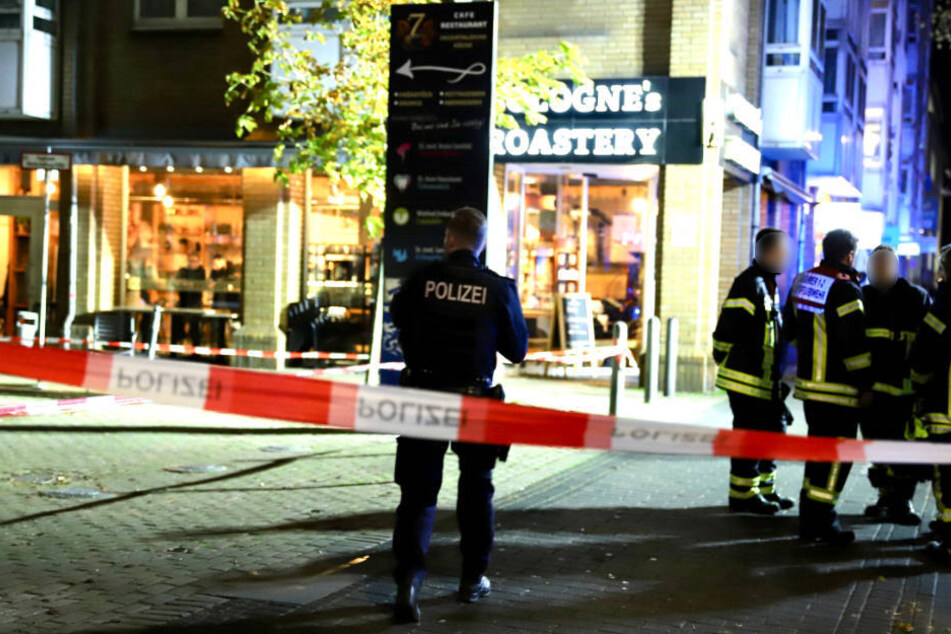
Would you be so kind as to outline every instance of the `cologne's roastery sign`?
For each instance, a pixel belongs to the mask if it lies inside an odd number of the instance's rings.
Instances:
[[[550,100],[538,104],[538,110],[548,118],[547,123],[535,126],[526,125],[523,119],[519,128],[507,130],[495,129],[492,136],[492,151],[499,162],[620,163],[674,164],[698,164],[702,162],[702,105],[705,87],[705,78],[644,77],[633,79],[600,79],[586,84],[568,85]],[[520,113],[509,108],[518,117]]]

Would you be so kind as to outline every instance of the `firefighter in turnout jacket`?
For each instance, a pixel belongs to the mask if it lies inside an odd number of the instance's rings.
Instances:
[[[892,247],[882,245],[873,250],[868,263],[868,286],[863,287],[863,297],[866,315],[866,334],[872,357],[873,390],[874,394],[873,406],[862,413],[861,426],[863,439],[902,440],[912,420],[914,398],[910,376],[909,353],[917,331],[932,302],[926,290],[898,277],[898,259]],[[911,503],[921,472],[921,468],[907,465],[881,465],[869,467],[869,481],[878,491],[878,501],[864,510],[867,516],[906,525],[918,525],[921,520]]]
[[[786,424],[781,381],[780,347],[781,315],[775,277],[788,266],[789,250],[788,236],[780,230],[768,228],[757,233],[755,244],[755,257],[751,265],[736,278],[723,305],[713,337],[714,358],[719,366],[716,385],[727,391],[736,429],[783,432]],[[770,515],[794,505],[791,499],[778,495],[775,488],[776,461],[733,458],[730,464],[729,510]]]
[[[784,312],[784,330],[787,339],[797,346],[798,362],[795,396],[803,401],[809,436],[856,438],[859,420],[859,408],[868,406],[872,397],[871,355],[865,335],[865,316],[858,274],[853,268],[858,241],[849,231],[839,229],[828,232],[823,241],[823,259],[819,266],[800,275],[794,282]],[[855,540],[854,532],[841,528],[834,508],[851,468],[851,463],[807,462],[800,500],[800,538],[809,541],[824,541],[834,545],[845,545]]]
[[[941,249],[939,263],[939,282],[933,304],[919,328],[911,352],[911,377],[918,391],[918,413],[927,429],[929,442],[951,444],[951,328],[951,244]],[[930,552],[944,563],[951,563],[951,465],[943,464],[935,467],[933,490],[937,507],[937,517],[934,524],[937,541],[929,545]]]

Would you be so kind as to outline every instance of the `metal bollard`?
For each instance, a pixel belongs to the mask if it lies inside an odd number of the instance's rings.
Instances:
[[[619,349],[618,353],[612,358],[612,369],[610,389],[609,415],[617,416],[625,385],[625,371],[627,342],[628,340],[628,328],[626,323],[622,322],[615,322],[613,329],[613,334],[614,346]]]
[[[677,355],[679,331],[679,323],[677,318],[672,317],[667,320],[667,333],[665,345],[665,352],[666,356],[665,365],[665,376],[664,395],[667,397],[673,397],[676,393]]]
[[[657,398],[658,394],[658,374],[660,358],[660,331],[661,323],[659,318],[655,316],[647,320],[645,363],[645,403],[649,403]]]

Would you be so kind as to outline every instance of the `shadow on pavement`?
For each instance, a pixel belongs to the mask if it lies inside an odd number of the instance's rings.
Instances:
[[[771,518],[731,515],[722,506],[675,509],[615,507],[611,508],[556,508],[497,511],[497,549],[491,572],[497,591],[486,604],[474,607],[456,604],[451,594],[459,563],[452,519],[441,513],[429,559],[431,580],[424,591],[423,609],[434,619],[445,618],[457,628],[467,631],[466,623],[491,630],[491,620],[524,619],[527,612],[545,624],[585,624],[598,615],[613,615],[634,621],[651,617],[669,619],[706,613],[728,614],[759,608],[795,597],[835,592],[858,581],[910,577],[937,569],[917,556],[912,547],[922,541],[905,538],[890,541],[860,542],[843,549],[801,543],[797,538],[798,518],[794,515]],[[235,619],[219,625],[200,623],[146,630],[150,632],[311,632],[362,633],[379,632],[393,627],[389,619],[391,557],[386,546],[378,546],[358,571],[366,580],[332,596],[273,619]],[[239,531],[257,534],[291,530],[322,532],[388,529],[392,524],[392,513],[370,513],[330,519],[194,532],[189,535],[228,535]],[[271,573],[259,572],[258,581],[295,580],[330,573],[342,564],[342,559],[316,559],[294,569]],[[844,522],[859,524],[857,517],[843,517]]]

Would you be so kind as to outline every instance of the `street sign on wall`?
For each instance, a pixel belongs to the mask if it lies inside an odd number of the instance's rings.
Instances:
[[[70,169],[71,163],[71,155],[62,153],[23,152],[21,155],[21,169],[53,169],[65,171]]]
[[[407,274],[421,264],[442,258],[444,227],[453,210],[466,205],[487,211],[492,167],[490,140],[492,125],[497,4],[490,2],[393,6],[391,10],[391,36],[387,138],[387,164],[384,247],[384,305],[381,362],[402,360],[394,328],[389,315],[389,301]]]

